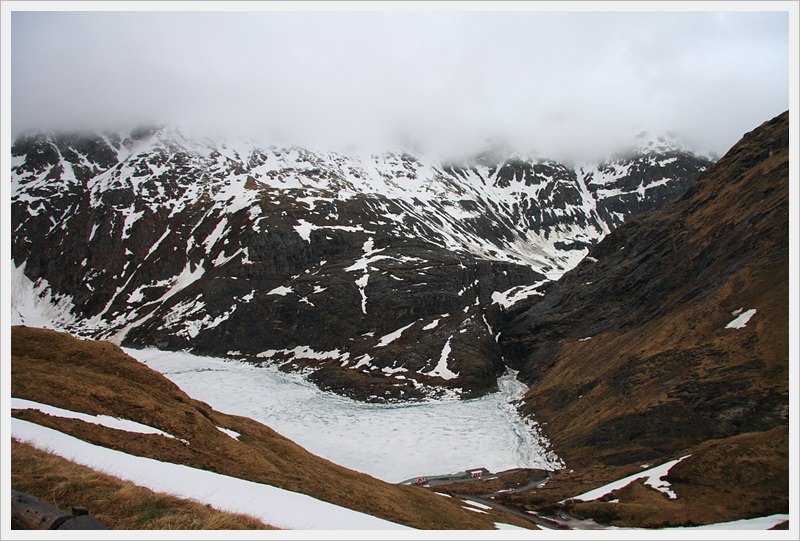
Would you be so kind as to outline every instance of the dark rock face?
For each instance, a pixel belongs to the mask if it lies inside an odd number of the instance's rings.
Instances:
[[[506,359],[531,386],[522,409],[548,424],[550,440],[569,463],[625,464],[677,452],[707,439],[788,426],[788,116],[786,112],[749,133],[700,178],[698,185],[664,210],[636,216],[610,233],[577,267],[547,287],[544,296],[523,300],[510,309],[499,343]],[[733,324],[736,317],[755,309],[747,323]]]
[[[127,134],[46,134],[20,137],[12,147],[12,252],[17,274],[34,282],[44,300],[58,305],[53,324],[80,336],[113,339],[128,346],[186,350],[315,371],[310,377],[322,387],[363,400],[410,399],[447,393],[468,398],[492,391],[505,367],[496,339],[504,316],[501,306],[522,297],[574,266],[593,244],[632,213],[660,206],[692,184],[709,162],[677,147],[644,148],[604,163],[572,167],[549,160],[485,155],[471,163],[449,165],[407,154],[351,156],[292,148],[261,148],[248,144],[209,143],[190,138],[175,129],[150,127]]]

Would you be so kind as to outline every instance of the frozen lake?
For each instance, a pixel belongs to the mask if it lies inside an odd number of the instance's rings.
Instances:
[[[555,469],[559,466],[557,458],[546,450],[534,427],[519,416],[510,401],[520,397],[526,388],[509,373],[499,381],[501,392],[468,401],[445,400],[408,404],[379,405],[363,403],[320,390],[298,374],[286,374],[269,365],[262,367],[240,362],[151,349],[140,350],[126,349],[127,353],[167,377],[192,397],[206,402],[219,411],[253,418],[267,425],[315,454],[352,469],[360,471],[390,482],[397,482],[420,475],[450,473],[476,467],[497,471],[519,467]]]

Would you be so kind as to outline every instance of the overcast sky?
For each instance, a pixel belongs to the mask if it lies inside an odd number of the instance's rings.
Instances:
[[[593,149],[644,130],[676,132],[700,148],[723,153],[747,131],[789,107],[788,22],[787,13],[597,12],[261,12],[221,13],[181,12],[16,12],[12,14],[12,133],[33,128],[106,127],[142,122],[178,122],[285,139],[300,144],[390,144],[402,140],[439,148],[478,147],[491,137],[506,141],[522,150],[553,149],[566,145]]]

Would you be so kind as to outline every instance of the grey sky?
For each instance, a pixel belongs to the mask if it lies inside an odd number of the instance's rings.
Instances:
[[[723,153],[745,132],[789,107],[788,17],[787,13],[726,12],[296,12],[259,12],[89,12],[16,12],[12,14],[12,132],[38,127],[113,127],[122,123],[173,122],[281,137],[300,144],[392,143],[400,139],[448,149],[478,147],[491,137],[507,140],[520,149],[558,150],[562,145],[596,149],[643,130],[654,132],[674,131],[702,148]]]

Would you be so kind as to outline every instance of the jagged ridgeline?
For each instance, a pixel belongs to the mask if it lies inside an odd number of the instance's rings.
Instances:
[[[121,133],[54,133],[22,135],[12,147],[12,253],[15,290],[30,292],[16,303],[16,321],[36,325],[23,306],[46,305],[50,323],[79,336],[111,339],[127,346],[179,350],[312,369],[311,379],[322,387],[363,400],[410,399],[447,394],[470,398],[496,389],[496,377],[506,369],[497,340],[504,311],[521,299],[539,294],[538,288],[577,265],[591,247],[632,214],[658,208],[693,186],[710,161],[667,139],[642,140],[628,151],[595,163],[572,164],[494,151],[455,164],[403,153],[352,155],[189,137],[176,128],[160,127]]]

